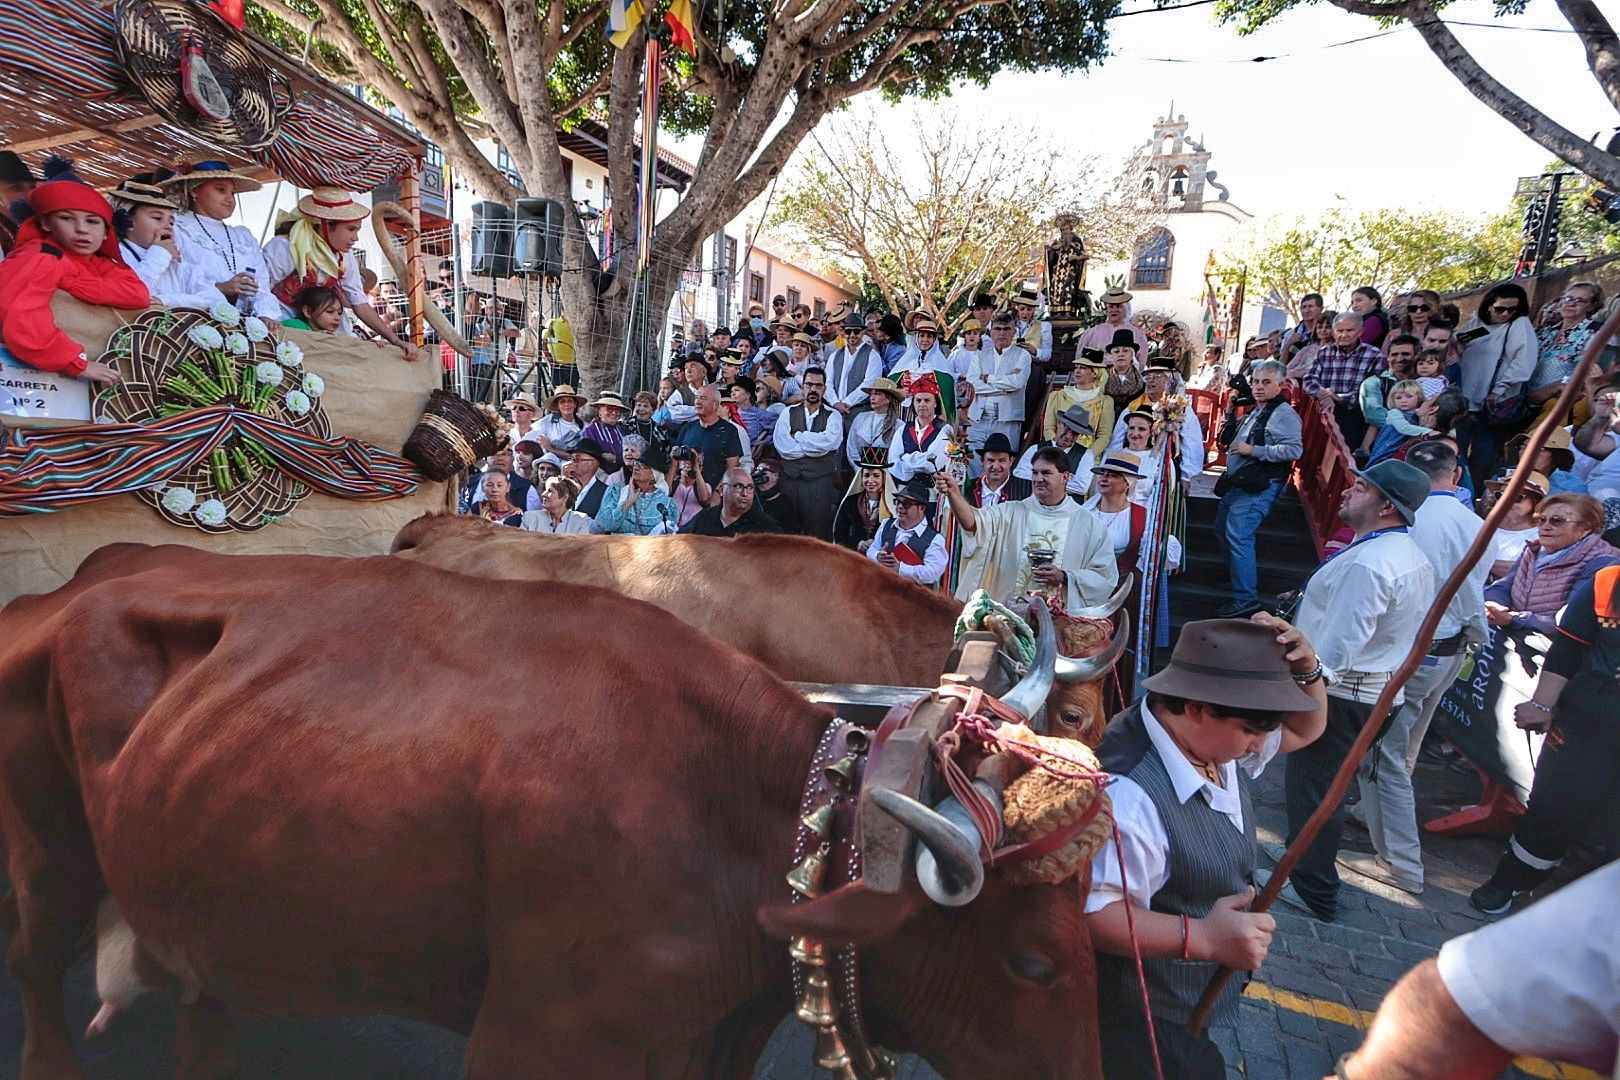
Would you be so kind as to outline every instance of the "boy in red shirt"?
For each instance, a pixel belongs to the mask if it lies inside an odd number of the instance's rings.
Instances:
[[[39,370],[64,373],[99,383],[116,383],[120,377],[115,367],[87,358],[85,346],[75,341],[57,326],[50,302],[58,288],[87,303],[126,309],[146,308],[151,301],[146,285],[121,259],[112,225],[112,208],[105,198],[75,175],[68,161],[53,157],[41,170],[47,179],[13,210],[19,220],[16,245],[0,264],[0,342],[16,358]]]

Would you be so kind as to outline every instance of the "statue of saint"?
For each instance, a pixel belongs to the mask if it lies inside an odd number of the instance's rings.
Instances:
[[[1047,308],[1049,318],[1062,320],[1087,318],[1091,310],[1091,299],[1084,287],[1086,266],[1088,258],[1083,240],[1074,233],[1076,220],[1073,214],[1061,214],[1055,221],[1061,237],[1046,248],[1045,255]]]

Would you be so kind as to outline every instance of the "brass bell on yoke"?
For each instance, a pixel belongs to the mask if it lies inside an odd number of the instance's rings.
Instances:
[[[826,875],[826,861],[830,855],[831,845],[824,842],[817,850],[804,858],[801,863],[786,875],[786,881],[794,891],[807,898],[813,898],[819,895]]]
[[[803,825],[819,838],[825,839],[830,835],[833,813],[832,806],[829,802],[801,819]]]
[[[795,937],[790,942],[790,955],[793,960],[802,964],[813,967],[824,967],[826,963],[826,953],[825,946],[819,942],[805,937]]]
[[[806,973],[804,987],[796,1004],[796,1015],[800,1020],[819,1027],[833,1024],[836,1018],[834,998],[825,973],[819,969],[813,969]]]
[[[848,793],[853,791],[857,777],[860,755],[851,752],[824,769],[824,777],[829,784],[840,792]]]
[[[851,1068],[850,1059],[836,1024],[830,1023],[818,1028],[814,1059],[816,1065],[822,1068],[840,1072]]]

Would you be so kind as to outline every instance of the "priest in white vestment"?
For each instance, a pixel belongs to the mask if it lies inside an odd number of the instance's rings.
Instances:
[[[1060,597],[1064,610],[1072,611],[1107,600],[1117,586],[1118,579],[1113,545],[1107,530],[1096,516],[1067,496],[1067,457],[1060,449],[1048,448],[1038,451],[1031,466],[1032,494],[1026,499],[980,508],[973,507],[945,472],[936,474],[936,487],[948,499],[961,530],[963,565],[956,594],[963,601],[981,587],[994,599],[1005,604],[1032,591]],[[1050,550],[1055,556],[1049,564],[1031,562],[1030,551]]]

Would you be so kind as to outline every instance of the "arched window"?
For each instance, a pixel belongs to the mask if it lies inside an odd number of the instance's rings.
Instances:
[[[1175,240],[1167,229],[1157,228],[1139,238],[1135,249],[1132,266],[1131,288],[1162,289],[1169,288]]]

